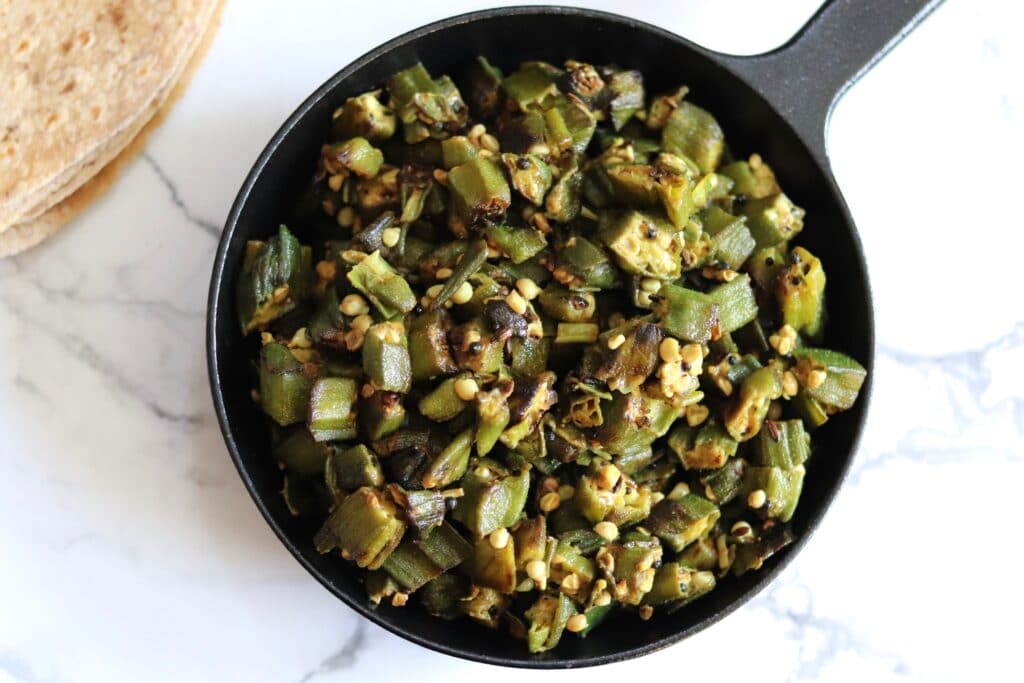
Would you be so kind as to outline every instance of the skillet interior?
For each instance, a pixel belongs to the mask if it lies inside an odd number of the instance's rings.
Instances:
[[[434,75],[448,73],[458,82],[469,60],[482,53],[505,70],[528,58],[560,63],[569,57],[600,64],[609,63],[642,70],[649,95],[687,83],[691,99],[717,117],[736,157],[758,152],[771,164],[787,194],[807,210],[806,228],[798,240],[823,260],[828,276],[829,321],[824,346],[849,353],[870,368],[873,341],[870,293],[859,243],[846,207],[828,169],[820,167],[795,131],[750,87],[717,63],[713,55],[661,29],[615,15],[557,8],[520,8],[488,11],[446,20],[403,35],[367,54],[329,80],[296,111],[264,151],[239,194],[226,225],[211,282],[208,333],[210,373],[215,403],[229,450],[255,502],[284,543],[319,581],[357,611],[414,642],[454,655],[496,664],[535,667],[575,667],[619,660],[657,649],[702,629],[736,608],[763,587],[802,546],[834,495],[852,458],[866,409],[869,386],[853,410],[835,417],[814,437],[815,449],[793,526],[799,540],[759,571],[723,581],[710,595],[671,615],[657,615],[646,623],[631,615],[608,622],[584,640],[566,637],[556,651],[535,657],[502,632],[490,632],[469,621],[442,623],[414,607],[369,609],[356,572],[337,556],[320,557],[310,543],[317,522],[292,519],[280,498],[281,477],[271,458],[264,417],[251,401],[248,365],[253,341],[243,341],[237,327],[232,295],[246,240],[269,236],[280,222],[289,222],[298,196],[312,171],[333,110],[349,96],[378,86],[392,73],[420,59]]]

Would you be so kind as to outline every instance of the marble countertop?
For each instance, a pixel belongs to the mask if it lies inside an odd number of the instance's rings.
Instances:
[[[341,8],[326,0],[283,13],[276,2],[231,2],[218,39],[184,99],[114,189],[55,239],[0,266],[0,681],[308,681],[389,680],[410,671],[420,683],[485,676],[494,681],[521,680],[522,673],[463,662],[418,648],[362,620],[309,577],[274,537],[244,490],[221,441],[208,392],[203,340],[206,291],[217,238],[235,193],[264,143],[305,95],[348,61],[393,35],[431,20],[473,8],[473,2],[407,3],[381,20],[376,6]],[[1024,239],[1019,207],[1024,104],[1020,3],[949,0],[844,97],[834,113],[828,140],[834,169],[864,238],[876,295],[878,347],[874,397],[865,437],[847,484],[812,543],[769,589],[718,625],[662,652],[600,672],[637,678],[677,671],[702,680],[812,681],[1007,680],[1018,676],[1021,546],[1015,528],[1024,475],[1024,301],[1018,272]],[[588,3],[658,23],[709,47],[740,53],[756,53],[782,43],[818,3],[702,2]],[[591,680],[594,671],[530,672],[530,680]]]

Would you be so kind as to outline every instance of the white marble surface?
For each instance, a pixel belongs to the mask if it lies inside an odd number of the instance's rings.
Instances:
[[[205,295],[216,238],[237,188],[265,141],[305,95],[348,61],[398,32],[474,6],[468,2],[393,3],[341,9],[333,2],[301,3],[283,13],[278,3],[244,0],[229,5],[219,38],[185,98],[115,189],[57,238],[0,266],[0,681],[343,681],[413,672],[417,680],[521,680],[521,673],[471,664],[422,650],[362,621],[310,578],[274,538],[244,491],[221,442],[207,390],[203,344]],[[1024,105],[1019,3],[950,0],[845,97],[833,119],[829,141],[834,167],[865,240],[877,298],[878,348],[876,386],[869,424],[852,476],[813,542],[769,590],[719,625],[666,651],[600,672],[620,676],[671,675],[703,680],[876,681],[1019,680],[1022,546],[1016,528],[1024,474],[1024,308],[1020,279],[1024,234],[1019,205]],[[591,3],[656,22],[711,47],[748,54],[773,47],[795,31],[817,3],[707,2]],[[595,672],[531,672],[529,680],[592,680]]]

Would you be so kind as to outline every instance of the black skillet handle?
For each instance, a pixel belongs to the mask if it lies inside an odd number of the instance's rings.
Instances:
[[[769,53],[747,57],[728,56],[724,60],[729,67],[764,95],[804,139],[816,157],[827,165],[825,134],[831,109],[840,96],[940,4],[941,0],[829,0],[788,43]]]

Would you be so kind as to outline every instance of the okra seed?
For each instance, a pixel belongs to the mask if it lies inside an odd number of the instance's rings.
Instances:
[[[512,291],[507,295],[505,300],[509,307],[516,313],[520,315],[525,315],[527,308],[527,301],[516,291]]]
[[[569,618],[566,624],[566,629],[574,633],[582,632],[587,626],[587,619],[585,615],[581,614],[576,614]]]
[[[757,489],[750,492],[747,497],[747,502],[748,506],[754,509],[759,509],[764,506],[767,500],[766,492],[762,489]]]
[[[654,278],[648,278],[650,277],[641,279],[640,286],[643,291],[653,294],[659,292],[662,285],[661,281]]]
[[[344,178],[341,174],[336,174],[330,176],[328,180],[328,185],[330,189],[334,192],[338,192],[341,188]]]
[[[594,601],[594,605],[599,607],[608,606],[611,602],[611,595],[605,591],[601,591],[597,596]]]
[[[607,345],[609,349],[613,350],[617,349],[625,343],[625,336],[620,333],[612,337],[608,340]]]
[[[619,536],[619,530],[617,525],[612,522],[606,521],[598,522],[594,527],[594,532],[606,540],[613,541]]]
[[[465,304],[473,298],[473,289],[469,282],[463,282],[452,296],[451,301],[459,305]]]
[[[496,153],[500,152],[500,144],[498,140],[493,134],[485,133],[480,138],[480,143],[483,148],[491,152]]]
[[[690,493],[690,488],[688,484],[684,482],[678,482],[673,488],[668,495],[669,500],[678,501]]]
[[[667,337],[661,341],[659,348],[659,355],[662,360],[667,363],[677,363],[680,359],[680,346],[678,340],[671,337]]]
[[[355,294],[350,294],[344,297],[339,307],[340,312],[349,316],[356,316],[366,314],[370,311],[369,306],[365,299],[361,295]]]
[[[391,228],[387,228],[382,231],[382,243],[387,247],[393,247],[397,245],[401,236],[401,229],[393,227]]]
[[[571,573],[562,580],[560,587],[565,591],[574,593],[580,589],[580,581],[578,576],[574,573]]]
[[[436,271],[435,275],[436,279],[441,280],[445,280],[451,277],[453,273],[453,269],[446,267],[442,267]]]
[[[489,536],[488,541],[492,548],[497,549],[502,549],[506,547],[509,541],[509,532],[504,527],[494,530]]]
[[[482,124],[478,123],[471,127],[469,131],[467,136],[470,140],[474,142],[486,133],[486,127]]]
[[[454,389],[457,396],[464,401],[470,401],[476,398],[479,391],[478,385],[476,381],[470,378],[460,378],[454,382]]]
[[[548,493],[541,497],[539,504],[541,511],[546,513],[554,511],[559,507],[561,500],[557,492]]]
[[[660,502],[666,498],[665,494],[659,491],[657,491],[651,494],[651,500],[652,504],[656,504]]]
[[[353,208],[349,206],[345,206],[339,210],[336,217],[338,225],[345,228],[351,227],[355,221],[355,212]]]
[[[543,560],[531,560],[526,565],[526,572],[529,577],[539,585],[545,582],[547,577],[547,567]]]
[[[438,284],[434,285],[426,289],[426,297],[432,300],[437,298],[437,297],[443,289],[443,285]]]
[[[373,323],[373,318],[365,313],[354,318],[351,324],[351,329],[358,330],[365,332]]]
[[[798,381],[795,375],[792,371],[787,371],[783,373],[782,384],[783,396],[788,398],[797,394],[799,389]]]
[[[392,596],[391,604],[395,607],[402,607],[407,603],[408,599],[408,593],[398,592]]]
[[[820,387],[824,382],[827,376],[826,370],[816,369],[811,371],[807,375],[807,379],[806,383],[808,388],[813,389]]]
[[[693,365],[702,360],[703,356],[700,345],[696,344],[688,344],[680,350],[681,361]]]
[[[639,616],[641,620],[646,621],[650,619],[653,615],[653,608],[649,605],[642,605],[639,610]]]
[[[516,281],[516,288],[525,300],[533,300],[539,295],[541,290],[533,280],[529,278],[521,278]]]
[[[740,520],[733,525],[730,530],[730,534],[736,537],[743,537],[752,533],[752,528],[748,522]]]

